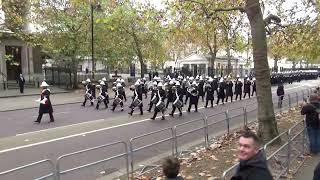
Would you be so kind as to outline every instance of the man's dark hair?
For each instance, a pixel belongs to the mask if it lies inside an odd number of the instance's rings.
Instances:
[[[162,164],[163,171],[164,175],[168,178],[176,178],[179,173],[180,167],[180,163],[178,159],[179,158],[177,158],[170,156],[166,158],[165,158]]]
[[[261,141],[259,137],[253,132],[249,130],[245,131],[239,136],[241,137],[248,138],[252,138],[257,147],[259,147],[261,145]]]

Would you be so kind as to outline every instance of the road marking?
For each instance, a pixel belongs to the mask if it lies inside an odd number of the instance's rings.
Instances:
[[[76,134],[71,135],[53,139],[45,141],[43,141],[26,145],[16,147],[3,150],[0,151],[0,154],[11,151],[25,148],[35,146],[44,144],[57,141],[71,138],[81,136],[85,136],[88,134],[90,134],[106,130],[120,127],[127,126],[133,124],[137,124],[143,122],[150,121],[154,121],[150,119],[143,119],[145,120],[141,120],[123,124],[117,125],[110,127],[103,128],[90,131]],[[55,127],[58,128],[70,127],[80,124],[89,123],[93,121],[88,121],[90,122],[85,122],[76,124],[68,125],[69,126]],[[51,129],[44,129],[44,130],[37,131],[26,133],[24,134],[36,133],[42,131],[46,131]],[[197,109],[202,109],[206,107],[200,107]],[[290,88],[291,89],[297,88],[300,86],[296,87]],[[159,118],[162,116],[158,116],[155,118]],[[224,104],[230,103],[232,102],[227,102]],[[181,111],[185,113],[187,111]],[[213,106],[217,106],[216,104]],[[166,115],[164,116],[168,116],[170,115]],[[247,98],[244,99],[248,99],[248,96]],[[179,112],[175,113],[176,114]],[[192,110],[194,110],[193,108]],[[100,120],[102,120],[101,118]],[[52,129],[54,128],[50,128]],[[20,135],[22,135],[21,133]]]
[[[58,129],[67,127],[71,127],[79,125],[88,124],[94,122],[104,121],[106,119],[100,119],[96,120],[90,121],[78,123],[69,125],[56,127],[54,128],[46,129],[35,131],[29,132],[18,134],[15,135],[17,136],[26,135],[35,134],[33,133],[43,132],[45,131]]]

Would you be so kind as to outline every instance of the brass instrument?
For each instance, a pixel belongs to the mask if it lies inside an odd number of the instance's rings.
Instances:
[[[191,87],[187,90],[188,92],[189,93],[193,96],[198,96],[198,92],[195,87]]]

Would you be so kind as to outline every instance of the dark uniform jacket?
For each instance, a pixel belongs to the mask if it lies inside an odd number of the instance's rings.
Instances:
[[[118,94],[116,89],[115,92],[115,97],[119,96],[118,97],[122,100],[124,99],[125,95],[124,89],[123,88],[119,88],[118,90]]]
[[[252,91],[256,91],[256,81],[253,81],[252,84]]]
[[[183,89],[179,87],[178,86],[176,90],[178,95],[179,100],[183,102]],[[175,101],[177,99],[176,92],[174,92],[173,95],[173,101]]]
[[[226,83],[224,82],[220,82],[222,83],[219,83],[218,98],[225,98],[225,93]]]
[[[206,96],[206,100],[213,100],[214,98],[214,91],[212,87],[212,85],[208,84],[210,85],[206,85],[205,88]]]
[[[232,180],[272,180],[273,178],[268,168],[266,159],[264,153],[261,151],[259,151],[255,156],[250,159],[246,161],[240,161],[236,174],[230,179]]]
[[[40,103],[39,112],[40,113],[52,113],[53,111],[52,105],[50,99],[50,90],[46,89],[42,90],[42,91],[40,99],[42,101],[45,97],[47,100],[46,99],[45,104]]]
[[[167,98],[168,102],[173,102],[174,101],[173,92],[171,87],[170,86],[167,92],[167,96],[168,100]]]
[[[233,96],[233,84],[231,81],[227,83],[226,86],[226,96]]]
[[[159,91],[160,98],[161,96],[161,101],[163,101],[163,103],[166,98],[166,94],[165,90],[161,89],[159,89],[158,92],[156,94],[157,97],[158,95],[158,93]]]
[[[190,99],[189,103],[192,104],[197,104],[198,102],[198,91],[197,87],[195,87],[191,89],[189,91],[191,90],[191,92],[188,92],[189,94]]]
[[[240,81],[236,81],[235,84],[235,94],[240,94],[241,96],[242,92],[242,89],[243,83]]]
[[[213,90],[217,90],[218,86],[218,80],[216,79],[214,79],[212,83],[212,86]]]
[[[106,85],[102,85],[101,88],[101,95],[105,97],[107,97],[107,86]]]
[[[246,82],[245,80],[244,87],[244,93],[250,93],[250,89],[251,83],[248,79]]]
[[[138,86],[134,91],[134,94],[133,99],[137,98],[136,97],[140,100],[142,101],[143,88],[142,90],[143,87],[142,86]]]
[[[203,87],[204,86],[204,82],[202,81],[201,80],[198,86],[199,97],[200,96],[204,96],[205,94]]]

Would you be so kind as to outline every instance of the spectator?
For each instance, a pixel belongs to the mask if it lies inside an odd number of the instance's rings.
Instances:
[[[301,113],[302,115],[306,115],[305,119],[306,121],[306,127],[309,139],[310,145],[310,153],[313,154],[317,154],[320,150],[320,131],[319,114],[317,110],[319,107],[318,95],[312,94],[309,99],[309,103],[304,103],[302,109],[301,108]]]
[[[320,180],[320,163],[318,163],[318,164],[314,170],[314,173],[313,180]]]
[[[284,94],[284,87],[281,81],[278,85],[277,89],[278,103],[278,108],[282,108],[282,103],[285,92]]]
[[[21,94],[24,93],[24,89],[25,79],[22,74],[20,74],[18,79],[19,89],[20,87],[20,92]]]
[[[272,180],[273,178],[268,168],[266,158],[264,153],[260,148],[260,143],[259,139],[256,134],[252,133],[254,132],[247,131],[241,135],[239,139],[238,152],[238,158],[240,162],[235,175],[230,179],[233,180]]]
[[[178,159],[179,158],[177,158],[170,156],[166,158],[165,158],[162,164],[163,171],[164,177],[165,175],[165,180],[182,180],[184,179],[180,176],[178,176],[180,168],[180,163]]]

